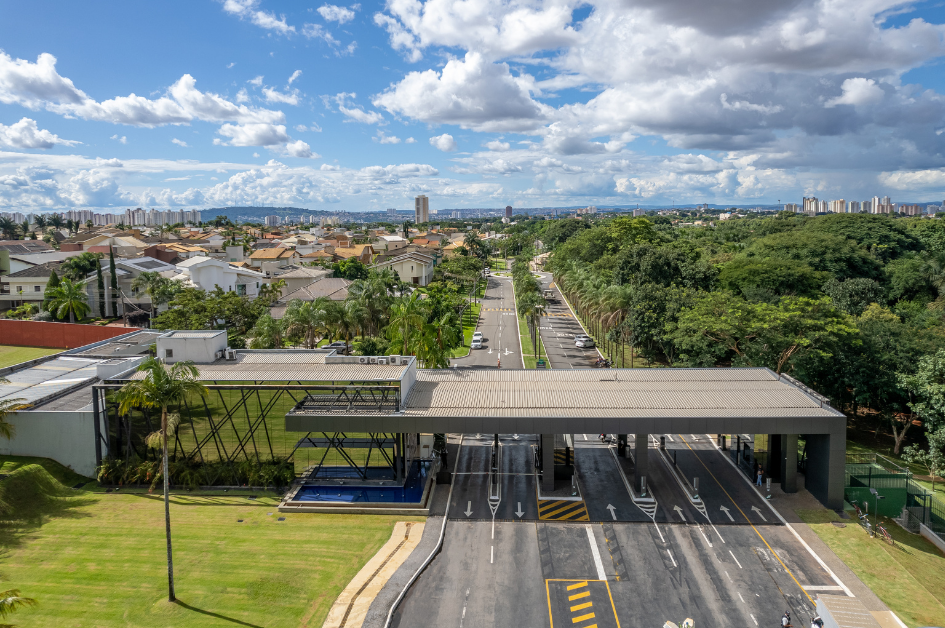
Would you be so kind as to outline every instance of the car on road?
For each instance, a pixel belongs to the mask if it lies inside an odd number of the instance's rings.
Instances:
[[[492,274],[491,273],[490,268],[489,270],[488,268],[484,270],[484,275],[488,276]]]
[[[594,348],[595,344],[594,340],[585,334],[579,334],[575,336],[575,346],[579,348]]]
[[[352,346],[347,344],[343,341],[336,341],[324,346],[323,348],[330,349],[334,349],[340,353],[349,353]]]
[[[475,331],[472,336],[470,345],[471,349],[481,349],[484,340],[483,333],[479,331]]]

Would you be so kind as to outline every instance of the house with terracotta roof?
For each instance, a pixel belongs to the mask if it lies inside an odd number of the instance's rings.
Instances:
[[[281,247],[256,250],[249,257],[249,262],[252,267],[270,275],[275,269],[299,262],[300,258],[299,254],[294,250]]]
[[[358,259],[363,264],[368,265],[372,262],[375,252],[371,244],[358,244],[348,247],[336,247],[333,253],[336,259],[343,260],[354,258]]]
[[[334,261],[334,256],[330,253],[325,250],[316,250],[312,252],[304,255],[301,258],[303,262],[324,261]]]
[[[60,262],[47,262],[26,268],[4,276],[0,276],[0,309],[4,310],[16,307],[25,303],[32,303],[37,306],[41,304],[44,299],[45,290],[52,271],[56,271],[57,275],[61,275]]]
[[[342,278],[325,277],[313,283],[287,294],[276,302],[270,309],[270,313],[273,318],[279,320],[283,317],[288,306],[293,300],[311,301],[324,297],[334,301],[344,301],[348,294],[348,288],[352,282]]]

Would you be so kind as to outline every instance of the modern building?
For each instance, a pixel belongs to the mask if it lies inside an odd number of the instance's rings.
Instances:
[[[817,197],[804,197],[802,202],[803,204],[803,213],[811,216],[815,215],[818,211],[819,207],[819,203]]]
[[[849,208],[849,213],[861,213],[861,203],[858,201],[850,201]]]
[[[793,203],[787,203],[784,207],[784,211],[792,212],[794,213],[798,213],[802,210],[801,209],[797,204]]]
[[[206,291],[211,291],[218,287],[227,292],[235,292],[239,295],[255,298],[259,293],[259,288],[266,279],[264,273],[242,268],[238,268],[226,262],[208,257],[195,257],[179,263],[175,266],[179,272],[174,278]]]
[[[370,267],[379,270],[389,268],[395,270],[402,281],[416,285],[425,286],[432,280],[435,263],[433,256],[417,252],[411,252],[401,255],[396,255],[375,264]]]
[[[922,214],[922,208],[919,204],[914,204],[908,205],[904,204],[899,206],[899,213],[904,215],[911,216],[917,216]]]
[[[829,211],[832,213],[846,213],[847,209],[847,205],[845,199],[839,199],[830,201],[829,206]]]
[[[415,223],[418,224],[429,222],[429,199],[424,195],[420,195],[415,198]]]
[[[506,206],[505,211],[505,217],[509,219],[511,219],[513,214],[513,210],[512,206]]]

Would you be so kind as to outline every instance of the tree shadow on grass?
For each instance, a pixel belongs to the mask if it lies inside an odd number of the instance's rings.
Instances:
[[[246,622],[217,613],[194,607],[178,599],[174,603],[183,608],[194,612],[226,621],[237,625],[246,626],[252,628],[263,628],[265,627]]]

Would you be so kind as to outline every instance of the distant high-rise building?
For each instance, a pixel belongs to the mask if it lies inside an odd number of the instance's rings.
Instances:
[[[397,217],[396,214],[396,208],[387,208],[386,213],[387,213],[387,217],[389,221],[395,221]]]
[[[815,197],[803,197],[803,212],[808,215],[812,216],[816,214],[818,210],[818,199]]]
[[[832,213],[846,213],[846,201],[843,199],[839,199],[830,201],[829,206],[829,211]]]
[[[870,202],[870,213],[875,213],[873,214],[879,213],[878,208],[881,203],[881,199],[877,196],[873,196]]]
[[[784,211],[796,213],[800,212],[801,208],[797,204],[793,203],[786,203],[784,206]]]
[[[632,212],[633,217],[640,217],[645,215],[646,211],[643,209],[638,208],[633,210],[633,214]]]
[[[911,216],[916,216],[922,214],[922,207],[917,204],[912,204],[910,205],[904,204],[900,205],[898,209],[900,214]]]
[[[818,203],[818,213],[827,213],[829,210],[829,203],[825,200],[820,200]]]
[[[280,222],[279,216],[275,215],[270,215],[265,217],[265,226],[270,227],[275,226],[279,226]]]
[[[506,206],[505,211],[505,217],[509,219],[511,219],[513,214],[513,210],[512,206]]]
[[[849,206],[848,213],[861,213],[861,203],[858,201],[850,201]]]
[[[415,198],[415,223],[417,224],[429,222],[429,199],[424,195],[420,195]]]

